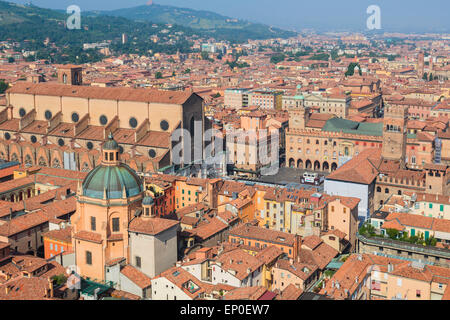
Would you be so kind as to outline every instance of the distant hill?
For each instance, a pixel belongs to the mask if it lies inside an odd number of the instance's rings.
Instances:
[[[103,57],[95,49],[83,50],[83,44],[110,41],[110,48],[117,54],[129,53],[140,54],[149,54],[159,52],[170,54],[178,52],[191,52],[191,45],[185,38],[194,34],[192,28],[175,25],[167,32],[162,35],[161,31],[168,28],[162,24],[153,25],[149,22],[137,22],[121,17],[103,16],[91,17],[81,14],[81,30],[68,30],[65,25],[69,15],[64,11],[45,9],[30,5],[21,5],[0,1],[0,41],[13,40],[21,44],[16,50],[35,51],[36,55],[30,59],[47,59],[54,63],[82,63],[98,61]],[[124,45],[121,42],[121,36],[124,32],[133,40]],[[158,35],[161,39],[156,43],[148,40],[151,35]],[[55,43],[57,46],[46,46],[47,37],[50,43]],[[168,41],[175,34],[179,34],[177,40]]]
[[[109,11],[97,11],[87,13],[92,16],[99,15],[105,15],[125,18],[136,21],[170,24],[176,24],[205,32],[213,36],[219,40],[225,39],[226,40],[242,42],[251,39],[283,38],[295,36],[294,32],[282,30],[278,28],[273,28],[269,26],[223,16],[214,12],[197,10],[164,5],[153,4]]]
[[[20,23],[37,21],[43,19],[64,19],[64,15],[60,12],[54,10],[46,9],[41,8],[33,6],[23,5],[1,1],[0,2],[0,26]]]
[[[82,63],[98,61],[103,57],[95,50],[83,50],[83,43],[110,41],[110,50],[117,54],[131,54],[150,55],[157,52],[171,54],[178,52],[187,53],[192,51],[192,43],[188,39],[193,35],[213,37],[219,40],[227,40],[235,42],[244,42],[250,39],[262,39],[291,36],[295,34],[263,25],[228,18],[209,12],[191,10],[165,6],[148,6],[105,12],[81,12],[81,30],[68,30],[65,25],[69,15],[65,11],[40,8],[33,5],[20,5],[0,0],[0,41],[13,40],[21,44],[16,50],[31,51],[37,53],[30,59],[47,59],[54,63]],[[127,34],[129,41],[125,44],[121,44],[121,37],[123,33]],[[148,40],[153,35],[157,35],[160,41],[154,42]],[[47,45],[47,40],[57,46]],[[172,28],[167,28],[166,24],[172,24]]]

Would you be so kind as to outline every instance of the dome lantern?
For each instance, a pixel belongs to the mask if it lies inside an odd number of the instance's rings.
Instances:
[[[102,158],[102,163],[106,165],[117,165],[119,162],[119,147],[118,143],[114,140],[112,133],[110,132],[107,140],[103,145],[102,150],[103,160]]]
[[[154,199],[150,196],[145,196],[142,203],[143,208],[144,212],[144,217],[147,218],[151,218],[155,217],[154,210]]]

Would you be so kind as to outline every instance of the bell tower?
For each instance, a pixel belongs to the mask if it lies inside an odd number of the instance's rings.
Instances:
[[[62,84],[69,85],[82,85],[82,67],[74,65],[63,65],[58,68],[58,82]]]
[[[406,152],[406,146],[407,130],[406,126],[407,120],[407,109],[402,106],[386,106],[385,111],[383,125],[383,135],[382,154],[382,158],[386,160],[401,161],[399,162],[404,163]]]
[[[289,114],[289,128],[292,129],[305,129],[310,116],[310,111],[309,107],[305,107],[301,106],[303,107],[291,107],[288,112]]]

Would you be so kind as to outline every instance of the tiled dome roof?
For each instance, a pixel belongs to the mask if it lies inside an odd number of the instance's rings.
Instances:
[[[106,188],[106,199],[123,199],[124,197],[123,192],[125,188],[126,198],[132,197],[140,194],[143,190],[142,182],[135,172],[126,164],[121,163],[116,166],[99,165],[90,172],[85,179],[82,186],[83,190],[83,195],[89,197],[99,199],[104,199],[104,193]]]

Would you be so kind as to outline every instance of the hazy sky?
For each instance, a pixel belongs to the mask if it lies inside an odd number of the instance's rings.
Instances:
[[[339,30],[349,28],[362,31],[366,30],[366,21],[368,17],[366,10],[369,5],[378,5],[381,9],[381,25],[384,30],[389,31],[443,31],[450,32],[450,0],[444,0],[312,0],[165,0],[154,0],[158,4],[164,4],[216,12],[224,15],[291,29],[300,29],[309,27]],[[79,5],[82,10],[110,10],[146,4],[147,0],[35,0],[31,3],[42,7],[64,9],[73,4]],[[25,3],[29,0],[9,0],[18,3]]]

